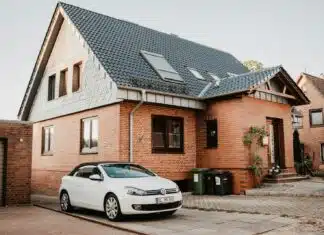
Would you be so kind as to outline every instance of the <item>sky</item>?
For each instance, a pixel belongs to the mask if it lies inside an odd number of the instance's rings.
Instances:
[[[187,39],[229,52],[242,61],[251,59],[260,61],[266,66],[283,65],[294,79],[302,72],[318,75],[324,71],[324,13],[323,15],[324,1],[320,0],[243,0],[153,0],[65,0],[64,2],[79,6],[117,18],[133,22],[151,28],[168,33],[172,33]],[[0,0],[0,119],[16,119],[19,108],[21,102],[34,65],[57,1],[53,0]]]

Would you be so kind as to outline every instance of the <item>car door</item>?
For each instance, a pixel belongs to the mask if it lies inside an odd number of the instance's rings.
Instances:
[[[77,173],[75,175],[73,192],[74,196],[77,206],[85,208],[89,208],[89,203],[87,197],[87,191],[89,187],[90,178],[89,180],[89,178],[92,173],[94,167],[96,166],[90,165],[86,165],[82,167],[81,167]]]
[[[99,210],[103,210],[103,202],[105,195],[108,190],[107,186],[106,188],[107,176],[105,179],[103,173],[98,167],[94,167],[96,168],[93,168],[92,174],[96,174],[100,176],[102,180],[101,181],[89,179],[87,183],[87,189],[85,193],[85,199],[87,203],[89,209]]]

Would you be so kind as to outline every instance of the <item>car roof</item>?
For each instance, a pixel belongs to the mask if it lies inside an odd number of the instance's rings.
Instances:
[[[104,164],[134,164],[129,162],[113,161],[97,161],[95,162],[84,162],[76,166],[69,174],[70,176],[74,175],[75,172],[80,168],[84,166],[90,165],[95,166],[101,165]]]

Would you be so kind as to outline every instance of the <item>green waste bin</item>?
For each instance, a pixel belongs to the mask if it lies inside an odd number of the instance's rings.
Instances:
[[[211,169],[207,168],[195,168],[191,170],[192,176],[192,184],[193,194],[196,195],[203,195],[205,192],[205,174]]]

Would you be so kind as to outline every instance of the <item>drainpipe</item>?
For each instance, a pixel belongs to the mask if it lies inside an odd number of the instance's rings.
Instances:
[[[129,138],[129,162],[133,162],[133,120],[134,114],[137,110],[144,102],[144,97],[146,93],[147,92],[143,89],[141,89],[141,98],[140,102],[136,105],[130,113],[130,121]]]

